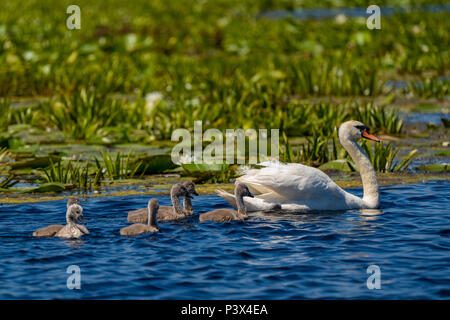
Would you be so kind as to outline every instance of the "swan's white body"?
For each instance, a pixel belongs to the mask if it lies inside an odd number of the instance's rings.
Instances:
[[[323,172],[318,169],[295,163],[284,164],[277,162],[268,162],[259,164],[264,167],[260,169],[250,169],[236,181],[246,184],[255,195],[254,198],[243,198],[248,211],[265,211],[278,209],[281,204],[281,210],[302,212],[332,210],[341,210],[361,208],[373,209],[379,206],[378,182],[373,167],[361,148],[355,141],[361,137],[361,130],[368,130],[363,124],[355,121],[349,121],[341,125],[339,132],[340,142],[349,153],[360,171],[364,189],[364,197],[360,198],[342,189]],[[217,193],[236,208],[236,201],[234,195],[218,189]]]

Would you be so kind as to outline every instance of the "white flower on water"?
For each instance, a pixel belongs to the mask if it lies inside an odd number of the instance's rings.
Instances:
[[[336,23],[341,24],[345,24],[343,23],[347,22],[347,17],[343,14],[338,14],[335,18]]]
[[[145,106],[147,115],[151,115],[153,113],[154,109],[157,105],[162,99],[163,98],[163,94],[160,92],[154,92],[147,94],[145,97]]]

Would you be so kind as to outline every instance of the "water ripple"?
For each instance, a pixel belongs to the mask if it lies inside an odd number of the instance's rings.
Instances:
[[[381,191],[381,210],[355,210],[309,214],[296,214],[254,213],[248,221],[222,224],[210,223],[198,223],[198,214],[178,223],[160,223],[161,233],[125,238],[119,235],[119,229],[126,225],[127,211],[145,206],[148,199],[138,196],[94,198],[83,199],[82,203],[91,235],[81,240],[37,239],[31,236],[34,230],[43,226],[64,221],[65,201],[0,206],[1,230],[0,299],[303,299],[308,298],[383,299],[447,299],[450,295],[449,260],[450,182],[432,182],[426,183],[383,187]],[[228,206],[222,198],[211,195],[195,198],[193,204],[199,213]],[[381,290],[369,290],[366,285],[368,265],[377,264],[381,270]],[[81,290],[69,290],[66,285],[69,265],[79,265],[81,272]],[[167,196],[157,196],[161,203],[167,205],[170,201]],[[362,189],[356,188],[348,190],[361,197]]]

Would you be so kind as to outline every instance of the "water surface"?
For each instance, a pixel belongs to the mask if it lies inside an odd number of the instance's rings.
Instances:
[[[271,19],[277,19],[291,17],[301,20],[308,19],[322,19],[335,17],[339,15],[343,15],[354,18],[357,17],[367,17],[374,12],[367,13],[367,8],[347,7],[343,7],[341,8],[328,8],[306,9],[282,10],[277,10],[263,11],[258,16]],[[421,12],[429,12],[433,13],[446,12],[450,12],[450,5],[422,5],[424,6],[408,7],[380,7],[380,12],[382,16],[391,16],[395,14],[412,12],[416,11]]]
[[[381,187],[382,207],[380,211],[368,211],[352,210],[341,212],[296,215],[254,214],[248,221],[223,224],[210,223],[198,224],[198,214],[181,223],[160,223],[161,233],[128,238],[119,236],[119,229],[126,225],[126,211],[144,206],[148,200],[141,196],[93,198],[81,200],[91,235],[81,240],[39,239],[30,236],[36,228],[64,221],[65,201],[0,206],[0,299],[299,299],[310,298],[329,299],[333,298],[356,299],[442,299],[450,297],[450,182],[432,182],[416,184]],[[200,212],[226,206],[225,201],[214,195],[196,197],[194,207]],[[67,290],[67,267],[71,265],[78,265],[81,270],[81,290]],[[378,265],[381,270],[381,290],[369,290],[366,285],[368,275],[366,271],[369,265]],[[169,204],[168,196],[157,196],[163,206]],[[363,190],[358,188],[349,191],[360,196]]]

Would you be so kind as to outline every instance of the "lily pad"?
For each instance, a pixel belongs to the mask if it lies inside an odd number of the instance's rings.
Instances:
[[[54,163],[60,161],[60,157],[45,156],[43,157],[37,157],[33,159],[23,160],[15,162],[10,164],[12,170],[20,169],[25,168],[43,168],[47,167],[51,164],[51,160]]]
[[[159,174],[164,172],[168,170],[171,170],[177,167],[177,165],[173,163],[170,155],[152,155],[154,156],[149,156],[139,159],[143,163],[137,173],[152,174]]]
[[[57,192],[61,192],[65,190],[65,188],[64,184],[58,183],[46,183],[37,187],[31,188],[24,193],[44,193]]]
[[[450,164],[446,163],[438,163],[436,164],[430,164],[421,166],[417,168],[417,170],[422,171],[442,172],[446,172],[450,171]]]
[[[191,163],[189,164],[182,164],[183,169],[184,169],[189,172],[208,171],[220,171],[224,169],[227,165],[225,164],[199,164]]]
[[[439,151],[435,153],[434,152],[434,156],[450,156],[450,150],[442,150],[444,151]]]
[[[13,187],[5,189],[5,188],[1,189],[0,187],[0,192],[11,193],[21,194],[38,193],[55,193],[64,191],[65,189],[64,185],[60,183],[46,183],[36,187],[27,188],[25,187],[19,187],[15,188]]]

